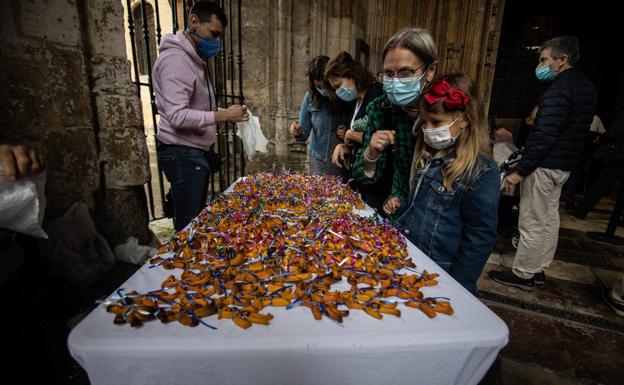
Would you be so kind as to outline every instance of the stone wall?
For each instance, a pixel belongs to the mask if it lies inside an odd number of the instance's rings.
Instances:
[[[100,230],[112,245],[123,242],[131,234],[143,242],[148,242],[147,213],[143,185],[149,178],[148,160],[141,116],[141,105],[135,88],[130,82],[130,69],[126,54],[123,26],[123,10],[118,0],[39,0],[23,1],[2,1],[0,33],[3,37],[0,47],[0,128],[2,135],[30,146],[43,154],[48,174],[47,191],[48,206],[46,215],[48,219],[60,216],[75,202],[82,201],[89,207]]]

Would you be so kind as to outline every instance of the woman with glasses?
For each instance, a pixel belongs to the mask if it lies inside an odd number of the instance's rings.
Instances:
[[[336,97],[345,103],[350,103],[353,113],[348,120],[349,124],[343,132],[337,131],[343,143],[336,146],[332,158],[332,163],[338,167],[346,169],[347,173],[354,155],[362,146],[363,137],[366,126],[366,110],[371,101],[384,94],[381,84],[377,83],[374,76],[360,63],[354,60],[350,54],[343,51],[328,62],[325,74],[326,80],[335,91]],[[353,188],[360,192],[364,201],[373,207],[381,209],[385,198],[383,191],[383,186],[373,185],[362,185],[352,184]],[[385,193],[385,195],[389,194],[389,183]]]
[[[429,31],[421,28],[404,28],[389,39],[382,54],[383,68],[381,75],[385,96],[373,100],[367,109],[368,122],[363,138],[363,146],[356,154],[351,172],[356,183],[363,185],[377,184],[384,180],[388,180],[391,187],[384,201],[394,197],[401,199],[407,198],[409,191],[409,178],[415,143],[415,139],[412,129],[419,115],[419,104],[423,91],[434,78],[437,67],[437,48]]]

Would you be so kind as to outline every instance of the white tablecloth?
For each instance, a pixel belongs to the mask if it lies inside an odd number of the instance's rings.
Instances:
[[[401,318],[385,314],[383,320],[373,319],[362,311],[352,310],[341,326],[325,317],[316,322],[308,308],[266,308],[275,316],[268,326],[255,325],[245,331],[228,320],[219,320],[214,316],[203,320],[219,329],[217,331],[201,325],[191,328],[175,323],[165,325],[156,319],[137,329],[113,324],[113,315],[106,312],[104,305],[100,305],[71,332],[68,343],[71,354],[87,372],[92,385],[182,384],[186,385],[281,384],[297,385],[340,384],[424,384],[428,385],[477,384],[485,374],[501,349],[508,342],[508,329],[504,322],[408,241],[408,251],[417,268],[439,273],[439,286],[422,288],[425,296],[442,296],[450,298],[455,314],[451,317],[441,314],[430,320],[419,310],[399,305]],[[122,287],[143,292],[157,289],[168,274],[179,276],[181,270],[167,271],[161,268],[149,269],[148,263],[135,273]]]

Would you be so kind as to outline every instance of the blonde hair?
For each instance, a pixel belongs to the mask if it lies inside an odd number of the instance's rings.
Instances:
[[[458,136],[455,146],[456,157],[445,165],[443,173],[443,184],[446,189],[451,190],[453,183],[464,177],[470,178],[475,164],[478,160],[478,155],[483,154],[491,157],[492,150],[488,133],[488,126],[482,101],[476,86],[467,74],[456,73],[442,76],[439,80],[446,80],[452,90],[461,89],[469,98],[469,102],[465,108],[448,109],[442,99],[430,104],[422,97],[419,109],[434,113],[451,113],[457,111],[464,113],[469,123]],[[425,157],[432,156],[425,144],[420,133],[421,123],[414,126],[415,134],[419,134],[416,143],[410,180],[414,179],[417,169],[423,167]],[[443,155],[447,154],[452,148],[444,150]]]

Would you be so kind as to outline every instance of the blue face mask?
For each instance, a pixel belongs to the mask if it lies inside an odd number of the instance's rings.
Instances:
[[[545,64],[541,65],[535,69],[535,74],[538,80],[543,81],[549,81],[553,80],[556,76],[556,73],[551,69],[549,65]]]
[[[328,97],[328,90],[326,89],[322,89],[317,86],[316,85],[316,89],[320,95],[324,97]]]
[[[419,77],[413,77],[406,79],[399,80],[398,78],[384,76],[383,87],[385,93],[392,104],[404,107],[413,103],[421,94],[421,84],[420,82],[426,73],[426,71]]]
[[[217,55],[221,50],[221,40],[219,39],[207,38],[203,38],[199,36],[193,32],[189,32],[200,40],[197,43],[197,48],[201,56],[207,59],[209,59]]]
[[[349,89],[343,84],[341,84],[341,85],[336,92],[336,96],[342,100],[346,102],[354,101],[357,97],[357,92],[355,87],[351,88],[353,89]]]

